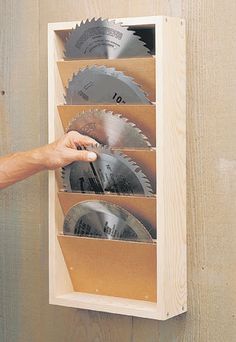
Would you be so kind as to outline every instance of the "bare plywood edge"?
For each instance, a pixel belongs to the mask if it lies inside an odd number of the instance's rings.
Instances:
[[[148,228],[156,229],[156,197],[121,196],[109,195],[85,194],[60,192],[59,192],[58,193],[59,200],[64,214],[66,214],[71,207],[76,204],[82,201],[93,200],[101,200],[117,204],[127,210],[134,215]]]
[[[105,109],[111,111],[116,114],[121,114],[125,117],[131,122],[135,123],[138,128],[142,130],[143,134],[147,136],[152,146],[155,147],[156,145],[156,105],[143,105],[145,104],[137,105],[115,105],[99,104],[97,105],[59,105],[58,110],[64,130],[65,132],[68,127],[71,120],[81,112],[86,111],[97,108],[98,109]]]
[[[158,302],[155,311],[151,314],[144,308],[142,313],[129,307],[129,299],[119,299],[120,308],[113,307],[110,312],[114,312],[135,315],[142,317],[151,317],[164,320],[186,311],[186,222],[185,193],[186,189],[185,174],[185,89],[185,33],[184,22],[181,18],[158,17],[148,17],[144,18],[125,18],[121,20],[126,24],[131,25],[154,23],[156,28],[156,50],[158,54],[158,74],[155,67],[156,96],[154,95],[158,104],[156,137],[158,149],[157,160],[158,170],[157,174],[158,192],[158,203],[155,198],[156,210],[158,214],[156,223],[158,226],[157,273],[158,285]],[[49,25],[49,126],[50,140],[62,132],[61,122],[57,116],[57,105],[63,102],[63,86],[56,61],[62,59],[63,44],[56,31],[70,29],[73,23],[57,23]],[[56,260],[52,252],[53,258],[50,262],[50,298],[56,303],[57,280],[61,279],[57,275],[61,266],[67,268],[61,261],[55,265]],[[83,307],[74,295],[70,296],[71,291],[69,286],[62,284],[63,292],[61,302],[58,298],[58,303],[78,307]],[[58,248],[55,244],[57,229],[53,218],[50,227],[51,231],[50,248]],[[50,186],[50,199],[54,201],[55,191],[55,179],[51,177]],[[103,305],[97,306],[95,302],[91,307],[86,303],[88,309],[102,309]],[[107,303],[109,297],[97,296],[103,303]],[[52,217],[56,214],[58,207],[54,212],[50,211]],[[138,301],[138,308],[144,301]],[[68,301],[63,297],[69,295]],[[106,305],[106,311],[110,310]]]
[[[73,237],[59,235],[58,237],[67,266],[69,271],[73,286],[75,291],[118,297],[156,302],[156,278],[156,245],[147,243],[139,243],[109,240],[87,238]]]
[[[72,78],[73,73],[76,73],[82,68],[93,65],[103,65],[107,67],[114,67],[117,71],[121,71],[127,76],[133,77],[135,82],[141,85],[143,90],[148,93],[148,97],[150,101],[155,102],[155,57],[144,57],[142,58],[138,58],[116,59],[111,60],[105,59],[83,60],[57,61],[59,71],[63,84],[65,87],[68,85],[68,81]]]

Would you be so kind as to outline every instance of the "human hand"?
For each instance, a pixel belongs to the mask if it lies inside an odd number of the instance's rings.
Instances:
[[[93,139],[87,136],[82,135],[76,131],[70,131],[64,135],[59,139],[52,143],[41,147],[37,149],[43,165],[45,169],[53,170],[67,165],[75,161],[81,161],[90,162],[95,161],[97,157],[96,153],[90,151],[82,150],[77,150],[77,146],[87,146],[98,143]]]

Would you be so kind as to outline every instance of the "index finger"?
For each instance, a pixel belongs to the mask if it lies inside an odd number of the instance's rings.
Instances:
[[[80,134],[79,132],[75,131],[70,131],[69,133],[68,131],[68,136],[73,142],[76,147],[83,145],[83,146],[87,146],[97,144],[99,143],[94,139],[88,136]]]

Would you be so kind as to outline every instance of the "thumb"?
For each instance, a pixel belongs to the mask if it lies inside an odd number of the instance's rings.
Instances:
[[[70,152],[70,158],[71,162],[75,161],[79,161],[90,162],[95,161],[97,158],[97,156],[95,152],[83,150],[79,150],[71,149]]]

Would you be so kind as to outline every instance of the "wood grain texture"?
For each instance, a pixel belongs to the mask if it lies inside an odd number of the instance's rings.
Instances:
[[[156,79],[158,80],[156,88],[156,96],[158,103],[156,139],[158,148],[157,158],[153,158],[157,151],[132,150],[124,149],[125,153],[138,163],[149,179],[156,178],[158,185],[157,217],[158,237],[157,262],[158,301],[156,307],[156,315],[153,314],[153,309],[149,305],[143,310],[145,303],[132,303],[128,300],[121,299],[112,300],[101,296],[93,297],[88,297],[78,293],[71,294],[71,286],[68,282],[68,275],[64,288],[61,273],[66,274],[66,265],[63,259],[61,250],[58,245],[57,235],[62,225],[56,223],[58,217],[57,212],[62,210],[53,203],[57,202],[55,185],[56,181],[51,172],[49,182],[49,273],[50,303],[73,307],[93,309],[100,311],[117,313],[164,320],[186,311],[186,156],[186,147],[185,120],[186,116],[185,67],[185,30],[184,21],[177,18],[157,17],[133,18],[121,19],[126,25],[155,25],[157,54],[156,63]],[[59,22],[50,24],[48,34],[49,39],[48,43],[49,111],[49,136],[50,140],[61,133],[61,122],[56,110],[62,96],[61,86],[64,67],[70,62],[61,62],[58,70],[57,60],[63,56],[63,47],[62,40],[64,36],[63,30],[67,30],[74,26],[77,22]],[[68,267],[68,250],[63,242],[63,253]],[[131,60],[121,60],[122,67],[132,66]],[[72,66],[84,63],[93,63],[93,61],[73,61]],[[150,58],[142,58],[141,63],[145,71],[144,60],[149,66]],[[65,197],[59,196],[63,207]],[[105,294],[100,287],[99,293]],[[73,284],[76,279],[71,276]],[[158,165],[158,173],[154,171]],[[137,70],[133,70],[134,77]],[[88,292],[92,291],[88,285]],[[139,64],[137,59],[134,64]],[[60,293],[57,292],[60,285]],[[83,293],[86,287],[82,287]],[[111,60],[112,63],[119,62]],[[141,72],[139,67],[137,73]],[[78,259],[82,258],[78,254]]]
[[[236,234],[235,202],[236,197],[235,168],[235,157],[236,105],[235,88],[236,70],[235,66],[236,52],[235,1],[174,0],[146,1],[137,0],[123,1],[92,0],[86,1],[69,0],[47,1],[7,1],[0,0],[0,87],[7,91],[5,96],[0,95],[0,109],[1,153],[7,153],[14,149],[25,149],[47,142],[47,22],[78,20],[88,16],[118,17],[152,15],[179,15],[187,18],[188,111],[187,128],[188,138],[187,142],[188,236],[188,314],[165,322],[156,322],[149,320],[50,306],[48,300],[47,202],[47,179],[45,174],[30,179],[1,192],[0,249],[0,341],[7,342],[93,342],[152,342],[156,341],[167,342],[231,342],[235,340],[236,330],[236,279],[235,272],[236,256],[235,252]]]
[[[185,71],[186,67],[185,52],[185,29],[184,22],[178,18],[165,17],[161,17],[159,29],[157,24],[156,46],[158,55],[157,80],[157,102],[159,105],[157,115],[157,185],[158,189],[157,194],[158,199],[157,216],[158,243],[159,245],[157,258],[158,260],[158,295],[160,308],[163,319],[185,312],[186,310],[187,293],[186,288],[186,75]]]
[[[86,279],[87,272],[82,271],[81,263],[79,266],[75,265],[75,260],[82,260],[81,255],[69,254],[69,249],[65,241],[72,241],[78,246],[71,245],[74,252],[84,250],[84,244],[77,245],[85,240],[77,240],[59,239],[67,266],[73,264],[73,269],[77,271],[70,272],[71,279],[75,290],[81,289],[81,292],[85,292],[94,293],[94,284],[99,283],[98,290],[101,295],[109,294],[117,297],[123,293],[125,298],[130,296],[131,300],[145,296],[153,300],[156,296],[153,290],[153,286],[156,285],[156,281],[150,281],[156,278],[156,272],[152,272],[152,277],[144,272],[145,268],[142,267],[144,260],[149,266],[156,265],[156,253],[154,249],[152,252],[153,261],[147,249],[143,249],[144,256],[139,258],[140,272],[132,272],[134,280],[133,284],[128,285],[128,281],[130,270],[125,267],[126,275],[116,268],[120,263],[116,263],[116,257],[123,259],[118,255],[127,257],[127,265],[133,264],[132,252],[130,255],[127,250],[119,255],[120,248],[114,253],[115,258],[113,259],[113,254],[109,256],[111,250],[109,245],[104,245],[103,251],[107,258],[102,258],[96,257],[96,261],[101,263],[102,274],[105,268],[105,260],[113,260],[113,266],[111,269],[110,281],[106,282],[104,277],[109,277],[110,272],[107,269],[103,278],[99,272],[98,264],[95,268],[89,265],[88,270],[94,269],[94,278]],[[144,309],[145,303],[136,303],[117,298],[105,298],[98,296],[93,297],[76,293],[69,295],[72,290],[67,276],[66,284],[63,289],[63,278],[61,275],[61,268],[65,272],[66,266],[62,259],[62,252],[58,245],[57,236],[58,228],[60,229],[62,225],[55,224],[54,215],[57,219],[57,210],[61,211],[61,208],[54,207],[54,203],[56,195],[54,190],[55,184],[51,173],[49,198],[50,208],[49,207],[50,247],[50,303],[68,306],[93,309],[99,311],[105,311],[119,313],[136,314],[140,313],[141,317],[154,317],[154,313],[153,306],[147,305],[147,314]],[[52,24],[49,31],[49,131],[50,139],[58,134],[58,126],[59,117],[55,112],[56,105],[60,102],[61,87],[58,88],[59,79],[54,81],[58,74],[57,66],[55,62],[60,56],[62,50],[60,38],[54,32],[54,25]],[[137,160],[139,165],[147,165],[142,167],[143,171],[155,182],[155,151],[133,151],[125,150],[126,154]],[[145,294],[143,292],[143,285],[147,282],[152,286],[152,290]],[[78,287],[77,277],[80,270],[82,276]],[[109,287],[109,283],[114,284],[114,282],[121,285],[117,288],[115,285]],[[57,26],[60,30],[67,26],[60,25],[58,22]],[[93,244],[89,249],[91,254],[96,244]],[[127,281],[127,286],[122,286],[125,278]],[[128,248],[130,244],[122,245]],[[143,275],[143,281],[141,281],[141,275]],[[56,211],[56,215],[52,214]],[[87,251],[86,255],[90,255]],[[72,256],[76,257],[71,259]]]

